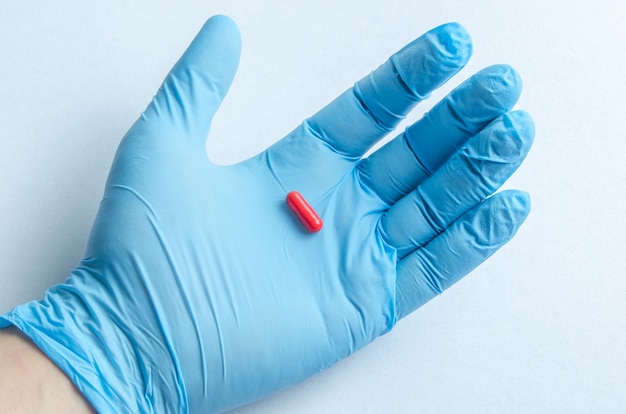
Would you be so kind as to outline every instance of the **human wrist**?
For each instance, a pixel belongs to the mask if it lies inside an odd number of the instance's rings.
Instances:
[[[15,326],[0,330],[0,398],[7,413],[35,413],[39,412],[54,413],[91,413],[95,412],[87,401],[61,369],[57,366],[23,334]]]

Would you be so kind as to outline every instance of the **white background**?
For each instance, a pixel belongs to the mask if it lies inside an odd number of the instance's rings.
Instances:
[[[224,164],[241,160],[263,150],[415,37],[440,23],[459,20],[473,35],[475,55],[466,69],[409,118],[414,121],[436,100],[475,71],[494,63],[509,63],[518,69],[526,85],[519,106],[532,114],[538,127],[535,145],[525,164],[506,186],[528,190],[533,198],[533,213],[514,240],[470,276],[398,324],[395,330],[331,369],[290,390],[236,412],[249,413],[626,413],[626,281],[624,277],[626,149],[624,129],[626,87],[624,82],[626,25],[621,1],[432,1],[420,0],[200,1],[110,0],[106,2],[2,0],[0,12],[0,313],[27,300],[40,298],[45,288],[64,279],[81,258],[116,146],[207,17],[221,12],[237,20],[243,35],[243,57],[234,85],[215,121],[208,148],[213,159]]]

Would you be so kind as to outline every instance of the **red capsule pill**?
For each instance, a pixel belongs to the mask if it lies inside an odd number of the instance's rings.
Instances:
[[[295,191],[292,191],[287,194],[286,199],[287,204],[292,211],[293,211],[300,221],[309,232],[317,232],[321,230],[323,223],[320,217],[299,192]]]

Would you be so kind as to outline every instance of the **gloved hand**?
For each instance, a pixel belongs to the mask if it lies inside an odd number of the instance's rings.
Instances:
[[[168,76],[152,102],[123,139],[115,158],[84,258],[65,283],[49,289],[42,301],[22,305],[0,318],[0,326],[16,325],[62,369],[99,412],[197,412],[218,412],[246,404],[294,384],[330,366],[391,329],[398,320],[437,295],[481,263],[512,237],[530,210],[527,194],[511,190],[489,197],[516,170],[529,149],[534,133],[532,120],[525,112],[509,112],[520,94],[521,82],[514,70],[504,65],[489,67],[467,80],[418,121],[370,157],[362,158],[367,149],[395,127],[411,108],[463,67],[471,53],[471,40],[458,24],[445,24],[417,39],[266,151],[235,166],[218,166],[208,161],[204,145],[212,119],[234,76],[240,53],[240,38],[234,23],[224,16],[212,17]],[[318,233],[307,233],[285,204],[285,194],[297,189],[323,218],[325,227]]]

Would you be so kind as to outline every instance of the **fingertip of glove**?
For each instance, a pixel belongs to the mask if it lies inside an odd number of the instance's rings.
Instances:
[[[522,109],[503,114],[502,120],[504,125],[509,132],[519,143],[520,152],[528,152],[534,140],[535,134],[535,125],[531,115]]]
[[[227,82],[218,82],[229,85],[239,64],[242,43],[239,30],[235,22],[229,17],[225,15],[215,15],[207,20],[190,46],[181,60],[181,62],[190,67],[201,67],[204,74],[210,74],[218,79],[227,79]]]
[[[219,14],[211,17],[207,20],[203,26],[202,31],[203,32],[207,31],[212,33],[217,32],[215,34],[224,40],[226,39],[240,43],[241,41],[239,28],[233,19],[226,15]]]
[[[498,226],[502,228],[502,239],[495,238],[493,241],[499,244],[504,243],[511,239],[517,232],[519,228],[529,215],[531,208],[531,199],[528,192],[517,190],[505,190],[495,195],[491,210],[492,217],[498,222]]]
[[[468,81],[477,83],[480,87],[478,89],[485,107],[497,111],[506,111],[512,108],[518,100],[521,94],[523,84],[521,78],[516,70],[512,67],[506,64],[496,64],[488,67],[480,71]]]
[[[531,198],[528,192],[517,190],[508,190],[503,192],[503,200],[502,205],[498,209],[499,217],[501,224],[504,228],[504,234],[501,243],[503,244],[509,241],[514,237],[521,226],[530,214],[531,208]]]
[[[509,198],[511,207],[517,216],[518,219],[525,220],[529,214],[531,209],[531,198],[529,193],[525,191],[517,190],[509,190],[503,191]]]
[[[436,51],[435,57],[442,63],[454,67],[459,68],[465,65],[473,53],[473,46],[470,34],[462,25],[456,22],[451,22],[442,25],[434,29],[430,32],[433,36],[433,40],[432,44]]]
[[[393,56],[392,60],[400,77],[409,89],[416,97],[423,99],[429,96],[430,92],[440,86],[463,67],[469,59],[472,53],[472,42],[469,34],[464,27],[457,23],[447,23],[431,30],[409,44]]]
[[[512,239],[528,216],[531,208],[531,199],[527,192],[516,190],[507,190],[499,193],[486,200],[480,207],[469,228],[469,232],[473,234],[476,245],[488,248],[497,248],[503,245]]]
[[[236,28],[236,24],[233,19],[226,15],[220,14],[219,14],[211,16],[206,22],[205,25],[221,24],[226,25],[235,26]]]
[[[505,115],[505,122],[513,127],[522,134],[532,141],[535,135],[535,124],[531,115],[527,112],[523,110],[516,110]]]
[[[481,146],[480,151],[488,153],[491,159],[500,163],[506,163],[518,165],[525,157],[531,148],[534,138],[534,124],[529,114],[524,111],[514,111],[503,114],[497,121],[496,120],[488,130],[495,139],[491,137],[484,139],[484,143],[488,150]]]

